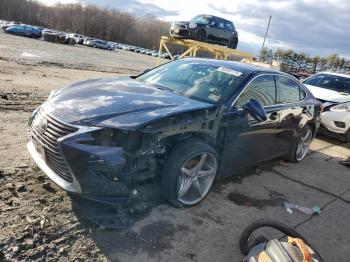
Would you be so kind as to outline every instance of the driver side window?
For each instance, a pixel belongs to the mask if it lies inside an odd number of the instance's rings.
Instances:
[[[235,104],[236,108],[240,108],[247,103],[252,99],[257,100],[261,105],[266,106],[272,105],[276,104],[276,90],[275,79],[273,75],[263,75],[256,78],[248,85],[240,96],[237,100]]]

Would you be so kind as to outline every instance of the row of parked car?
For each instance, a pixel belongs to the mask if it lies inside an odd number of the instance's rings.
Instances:
[[[158,57],[159,53],[158,51],[120,43],[103,40],[85,36],[80,34],[70,33],[49,29],[43,27],[23,24],[13,21],[4,21],[0,20],[0,24],[5,33],[19,35],[34,38],[41,38],[46,41],[64,44],[74,45],[79,44],[91,47],[98,48],[111,51],[116,49],[120,49],[137,53]],[[170,57],[168,53],[163,52],[161,55],[162,58],[168,58]]]

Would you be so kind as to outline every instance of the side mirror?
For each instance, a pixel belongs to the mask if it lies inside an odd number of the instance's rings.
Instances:
[[[251,99],[248,103],[242,106],[243,110],[247,112],[258,121],[260,122],[268,120],[267,119],[267,117],[266,112],[264,108],[257,100],[253,99]]]

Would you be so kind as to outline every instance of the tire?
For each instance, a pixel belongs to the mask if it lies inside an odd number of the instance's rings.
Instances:
[[[199,139],[194,138],[187,140],[175,147],[167,161],[162,176],[162,192],[164,197],[172,204],[177,207],[187,207],[195,205],[202,201],[208,194],[216,176],[218,168],[218,157],[216,152],[210,145]]]
[[[308,126],[305,126],[300,135],[298,141],[293,144],[290,152],[287,157],[288,161],[296,163],[302,161],[308,153],[310,144],[311,144],[314,134],[314,130],[310,125],[306,125]],[[305,148],[304,146],[302,152],[300,152],[300,147],[302,147],[301,143],[305,143]]]
[[[238,39],[236,38],[231,38],[228,43],[227,46],[227,47],[232,49],[236,49],[238,44]]]
[[[206,39],[206,34],[205,30],[204,30],[200,28],[199,28],[195,30],[194,35],[194,39],[198,41],[205,41]]]

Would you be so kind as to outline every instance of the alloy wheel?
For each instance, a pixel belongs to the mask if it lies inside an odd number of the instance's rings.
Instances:
[[[202,200],[206,196],[210,189],[215,178],[217,170],[217,160],[213,153],[205,152],[196,155],[190,159],[184,162],[184,163],[180,169],[180,173],[178,181],[178,201],[183,204],[190,205],[196,204]]]
[[[312,141],[312,130],[309,128],[307,128],[306,131],[301,137],[297,146],[296,153],[296,159],[297,161],[301,161],[305,157],[308,152],[310,145]]]

